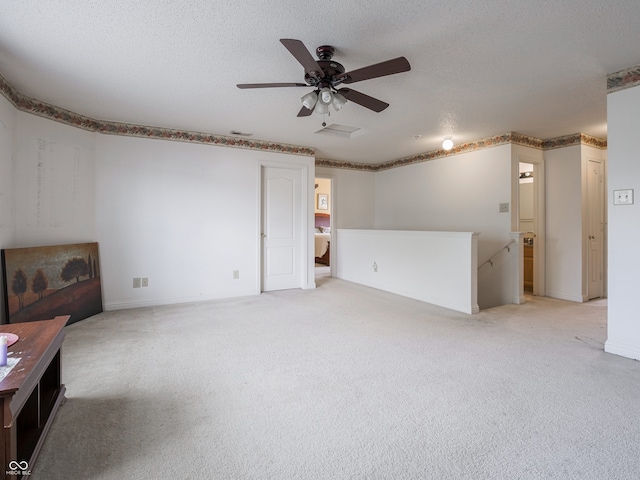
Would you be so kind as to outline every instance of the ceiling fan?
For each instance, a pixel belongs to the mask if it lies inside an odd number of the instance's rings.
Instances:
[[[314,111],[321,114],[329,113],[329,104],[338,111],[347,101],[351,101],[376,112],[381,112],[390,104],[349,88],[336,89],[339,85],[348,84],[379,77],[405,72],[411,69],[410,65],[405,57],[400,57],[351,71],[345,73],[345,68],[339,63],[332,60],[334,48],[330,46],[320,46],[315,50],[319,60],[315,60],[302,41],[294,39],[280,39],[281,42],[304,68],[305,72],[304,78],[306,83],[270,83],[236,84],[239,89],[283,87],[313,87],[314,91],[302,96],[303,107],[296,116],[303,117],[311,115]]]

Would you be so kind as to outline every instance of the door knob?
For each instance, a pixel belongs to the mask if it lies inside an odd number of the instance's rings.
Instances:
[[[262,233],[260,234],[261,238],[266,238],[266,234]]]

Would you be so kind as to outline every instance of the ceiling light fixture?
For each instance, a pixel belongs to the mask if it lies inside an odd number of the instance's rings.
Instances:
[[[442,143],[442,148],[447,151],[451,150],[453,147],[453,141],[451,136],[446,136],[448,137],[445,137]]]
[[[323,102],[319,100],[316,105],[314,112],[324,115],[329,113],[329,111],[328,104],[324,103]]]
[[[323,87],[319,92],[318,97],[318,101],[322,103],[323,104],[328,105],[330,104],[332,100],[332,95],[333,97],[331,90],[327,87]]]
[[[313,109],[316,104],[318,100],[318,93],[315,91],[306,94],[301,98],[303,106],[309,110],[313,110]]]
[[[344,96],[336,92],[334,92],[328,87],[324,87],[320,89],[306,94],[300,98],[304,107],[317,113],[325,115],[329,113],[329,105],[332,105],[335,110],[338,111],[346,104],[347,100]]]
[[[332,102],[331,102],[335,110],[338,111],[342,108],[347,101],[345,97],[338,93],[334,93],[333,95]]]

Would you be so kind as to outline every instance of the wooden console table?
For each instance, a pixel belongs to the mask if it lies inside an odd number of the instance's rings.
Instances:
[[[3,428],[0,447],[0,478],[20,479],[28,477],[57,411],[64,400],[65,387],[61,382],[61,361],[60,350],[65,335],[64,328],[70,316],[58,316],[53,319],[31,322],[0,325],[0,332],[19,335],[19,340],[8,348],[9,358],[21,358],[0,384],[0,418]]]

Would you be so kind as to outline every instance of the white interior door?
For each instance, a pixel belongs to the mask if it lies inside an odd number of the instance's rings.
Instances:
[[[262,184],[263,196],[262,230],[263,276],[263,291],[269,291],[296,288],[301,287],[302,258],[301,254],[302,246],[301,230],[302,224],[301,199],[301,189],[302,175],[300,170],[271,167],[264,167]]]
[[[588,255],[587,264],[588,280],[587,284],[588,294],[588,299],[598,298],[603,295],[604,227],[604,188],[603,165],[601,160],[588,159],[587,181],[588,217],[587,226],[588,234],[587,247]]]

